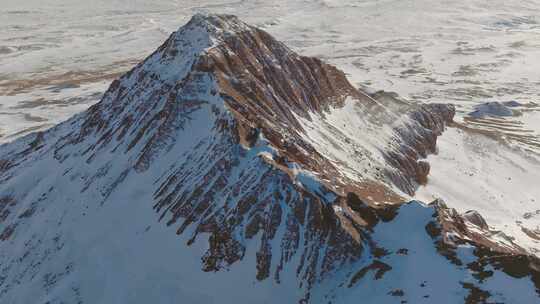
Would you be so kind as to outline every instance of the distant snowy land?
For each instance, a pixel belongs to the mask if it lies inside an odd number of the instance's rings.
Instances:
[[[382,264],[371,255],[367,269],[394,269],[377,288],[359,287],[351,293],[338,292],[339,279],[313,293],[315,299],[332,294],[336,301],[351,301],[362,294],[375,301],[387,298],[386,288],[405,282],[408,270],[425,258],[434,268],[422,270],[415,279],[436,278],[438,272],[448,272],[460,299],[476,290],[460,281],[464,278],[484,274],[448,263],[432,246],[436,236],[424,234],[436,209],[441,223],[453,215],[445,207],[454,208],[465,220],[461,239],[498,245],[502,251],[540,257],[540,1],[531,1],[325,0],[303,1],[164,1],[4,0],[0,8],[0,128],[0,183],[0,211],[15,206],[15,198],[24,203],[4,215],[13,225],[0,223],[0,238],[15,244],[19,238],[38,249],[21,265],[11,255],[0,253],[0,261],[10,261],[10,285],[21,279],[37,284],[28,269],[35,269],[35,275],[47,275],[48,267],[65,269],[57,280],[74,273],[93,282],[87,292],[106,290],[104,298],[110,299],[117,295],[93,270],[95,266],[122,270],[110,281],[129,278],[129,264],[108,265],[114,260],[92,260],[73,271],[59,253],[50,258],[55,262],[41,269],[40,263],[48,258],[48,249],[70,244],[68,256],[79,262],[98,252],[81,252],[101,238],[98,249],[114,248],[107,254],[121,256],[132,250],[132,261],[146,263],[152,274],[165,272],[165,279],[182,281],[194,304],[215,299],[197,291],[196,287],[209,279],[199,272],[200,251],[208,248],[198,243],[178,258],[193,262],[187,272],[197,275],[178,277],[164,269],[153,246],[167,244],[164,259],[172,264],[177,257],[169,251],[181,251],[199,232],[212,226],[204,221],[206,214],[197,214],[197,228],[191,226],[178,244],[173,229],[125,221],[119,229],[112,224],[124,219],[123,209],[132,208],[127,202],[136,201],[133,217],[146,223],[156,220],[144,204],[156,200],[157,211],[170,202],[169,183],[200,200],[207,199],[197,194],[202,188],[209,197],[230,195],[235,184],[248,199],[248,176],[270,194],[273,183],[291,193],[309,193],[324,203],[332,202],[332,214],[345,223],[353,212],[336,198],[335,192],[350,201],[346,193],[354,185],[364,201],[379,207],[385,204],[369,186],[372,181],[383,189],[385,199],[408,201],[394,221],[383,221],[368,233],[390,252]],[[176,54],[155,49],[197,13],[230,13],[272,35],[301,56],[313,56],[342,70],[359,95],[346,87],[338,87],[354,97],[329,105],[314,104],[305,116],[292,105],[284,121],[294,122],[294,129],[282,121],[264,126],[238,126],[240,135],[226,128],[237,123],[216,90],[232,90],[206,74],[203,63],[185,88],[182,76],[191,75],[192,60],[218,44],[221,29],[215,38],[199,28],[178,37]],[[428,135],[415,133],[417,122],[401,114],[428,109],[430,120],[445,115],[438,104],[453,104],[456,113],[439,133],[437,122],[430,126],[436,143],[435,153],[420,152],[422,159],[414,159],[416,175],[411,183],[380,174],[407,167],[407,157],[390,164],[384,150],[411,145],[395,134],[424,139]],[[526,304],[536,298],[526,275],[510,278],[498,272],[479,286],[493,292],[496,300]],[[281,254],[276,244],[258,247],[235,234],[246,253],[260,250],[231,272],[248,287],[256,268],[259,277],[262,252],[274,253],[268,267],[280,277],[275,258]],[[458,259],[475,264],[479,251],[461,244],[455,252]],[[402,261],[408,240],[390,233],[405,228],[419,250]],[[52,294],[83,299],[67,278]],[[212,280],[224,293],[231,282],[221,271]],[[207,149],[222,153],[234,166],[220,164],[207,155]],[[58,221],[62,238],[36,227],[51,225],[51,217]],[[284,295],[264,294],[269,299],[298,297],[297,290],[282,286]],[[152,277],[139,277],[125,284],[131,288],[155,282]],[[275,287],[267,282],[247,295],[253,299]],[[441,280],[430,293],[448,301],[444,284]],[[411,299],[423,299],[425,293],[415,285],[408,286]],[[103,208],[93,204],[97,198],[124,203]],[[287,240],[290,227],[284,224],[272,233]],[[195,182],[190,186],[178,182],[189,169]],[[14,299],[21,299],[25,286],[5,292]],[[37,285],[35,294],[24,295],[24,299],[49,296]],[[282,273],[284,282],[297,282],[290,268]],[[94,218],[102,218],[110,223],[93,231]],[[209,177],[222,177],[215,187],[204,188]],[[12,246],[12,251],[26,257],[26,246]],[[37,208],[40,202],[58,202],[55,208]],[[294,151],[285,142],[291,138],[302,144]],[[233,37],[245,28],[234,23],[230,29]],[[156,188],[152,193],[137,188],[142,182]],[[150,117],[168,117],[157,128]],[[155,299],[133,293],[123,299]],[[125,239],[125,244],[115,253],[116,238]],[[275,209],[269,207],[260,216],[274,216]],[[319,256],[305,248],[320,268]],[[50,130],[47,134],[24,137],[32,132]],[[61,185],[54,184],[47,175],[50,170]],[[276,93],[270,84],[263,87],[268,95]],[[150,246],[136,253],[138,241]],[[296,161],[282,163],[281,153]],[[103,100],[98,113],[90,107]],[[503,289],[513,285],[524,293]],[[345,97],[337,89],[330,97]],[[71,205],[81,196],[84,205]],[[341,271],[343,282],[352,275]],[[273,172],[271,183],[263,171]],[[82,238],[72,233],[82,227]],[[311,229],[307,225],[299,230],[307,234]],[[288,203],[299,204],[294,194]],[[178,95],[183,103],[170,103]],[[138,75],[125,74],[134,67]],[[351,223],[364,222],[353,217]]]

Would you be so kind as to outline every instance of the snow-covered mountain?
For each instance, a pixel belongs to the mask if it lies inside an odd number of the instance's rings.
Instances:
[[[365,92],[352,86],[341,71],[315,58],[300,56],[265,32],[228,15],[196,15],[173,35],[149,57],[113,83],[99,102],[86,111],[46,131],[32,134],[0,147],[0,301],[4,303],[147,303],[151,301],[193,303],[353,302],[382,303],[485,303],[489,302],[532,303],[539,300],[540,276],[538,258],[500,231],[493,231],[478,212],[459,213],[437,200],[429,205],[416,201],[405,203],[426,180],[431,167],[425,158],[436,151],[437,137],[452,123],[455,109],[452,105],[411,103],[387,92]]]

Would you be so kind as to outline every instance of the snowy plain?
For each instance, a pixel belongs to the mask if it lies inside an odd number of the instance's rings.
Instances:
[[[263,28],[301,54],[319,57],[345,70],[354,84],[395,92],[412,100],[427,102],[455,102],[462,113],[468,113],[476,103],[497,100],[517,100],[523,103],[536,102],[540,94],[537,88],[540,83],[538,58],[540,54],[540,1],[505,1],[429,1],[425,0],[403,1],[380,0],[356,1],[349,0],[281,1],[197,1],[184,0],[132,1],[32,0],[26,1],[4,0],[0,9],[0,26],[4,29],[0,34],[0,132],[0,141],[7,141],[30,130],[47,127],[66,118],[97,101],[111,80],[152,52],[173,31],[183,24],[196,12],[232,13],[253,24]],[[519,120],[521,129],[538,133],[538,124],[534,118]],[[22,118],[20,113],[29,113],[39,117],[35,120]],[[21,102],[29,106],[20,110]],[[75,102],[69,98],[81,97]]]

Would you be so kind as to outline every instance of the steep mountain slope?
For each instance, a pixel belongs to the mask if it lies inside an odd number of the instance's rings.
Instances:
[[[358,296],[376,303],[421,300],[454,303],[459,299],[481,302],[489,298],[520,304],[538,298],[535,290],[540,282],[536,259],[511,241],[490,230],[478,214],[460,215],[439,202],[426,206],[416,202],[400,206],[426,179],[430,164],[420,160],[436,150],[436,139],[455,115],[453,106],[444,104],[417,105],[383,92],[368,94],[353,87],[342,72],[318,59],[299,56],[263,31],[243,23],[233,16],[196,15],[148,58],[112,84],[98,105],[53,128],[0,146],[0,299],[8,303],[165,302],[176,300],[192,303],[227,302],[319,302],[323,301],[352,302]],[[453,274],[443,281],[439,277],[442,271]]]

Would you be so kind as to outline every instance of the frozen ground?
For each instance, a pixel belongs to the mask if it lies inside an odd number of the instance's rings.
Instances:
[[[320,57],[346,71],[354,84],[395,92],[412,100],[426,102],[451,102],[456,104],[458,111],[457,121],[498,138],[497,145],[479,136],[471,137],[455,129],[441,138],[440,155],[431,157],[432,167],[430,182],[418,192],[421,198],[443,197],[449,204],[462,210],[475,209],[486,215],[489,224],[499,229],[508,229],[518,241],[523,237],[518,220],[532,230],[540,230],[537,222],[522,219],[525,213],[540,209],[538,165],[534,159],[540,152],[540,0],[482,0],[436,1],[426,0],[356,0],[278,1],[106,0],[3,0],[0,11],[0,142],[4,142],[31,131],[49,127],[96,102],[111,80],[153,51],[169,34],[183,24],[196,12],[232,13],[253,24],[260,26],[302,54]],[[519,102],[519,115],[476,117],[468,116],[481,104],[494,101],[504,102],[513,100]],[[514,149],[501,149],[501,142],[507,142]],[[533,247],[532,240],[526,239],[524,246]]]

